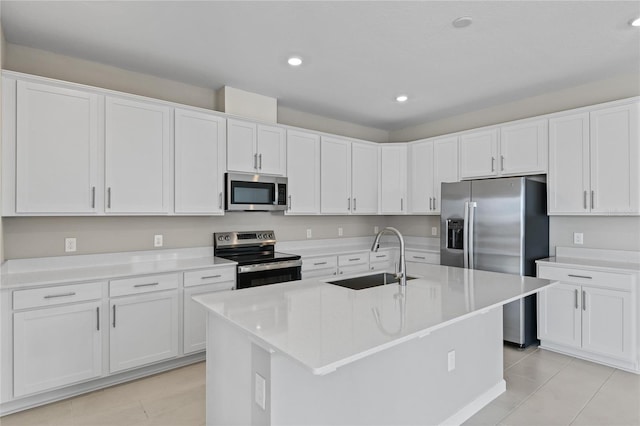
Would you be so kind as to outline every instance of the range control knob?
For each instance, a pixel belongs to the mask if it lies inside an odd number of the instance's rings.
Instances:
[[[229,241],[230,239],[230,238],[228,235],[224,237],[225,241]]]
[[[218,236],[218,241],[223,241],[224,239],[224,237],[222,236]]]
[[[272,233],[270,233],[269,236],[269,238],[273,239],[274,238],[274,234]]]

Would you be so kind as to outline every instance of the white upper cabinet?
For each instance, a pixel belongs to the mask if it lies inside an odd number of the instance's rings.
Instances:
[[[107,213],[139,213],[149,214],[168,213],[171,207],[172,182],[171,141],[171,109],[157,104],[112,97],[106,97],[105,136],[105,186],[106,190],[105,209]]]
[[[287,209],[284,214],[318,214],[320,210],[320,135],[293,130],[287,130],[287,157],[288,191]]]
[[[449,137],[440,139],[434,139],[408,144],[408,165],[409,169],[408,190],[409,213],[418,214],[440,214],[440,194],[442,182],[458,182],[458,137]]]
[[[639,108],[637,102],[555,117],[549,120],[549,143],[548,210],[550,214],[640,214],[640,176],[638,170],[640,166],[640,136],[638,132]]]
[[[528,121],[500,127],[500,163],[499,172],[501,176],[537,173],[546,173],[548,161],[547,157],[548,147],[548,138],[547,119]]]
[[[533,174],[542,174],[547,172],[547,144],[548,136],[546,119],[524,121],[460,135],[460,178],[465,179]]]
[[[207,113],[179,109],[175,109],[175,190],[174,200],[176,213],[187,214],[205,214],[216,215],[223,214],[223,203],[224,181],[223,176],[226,160],[225,148],[226,144],[226,119]]]
[[[321,212],[327,214],[349,214],[351,210],[351,142],[345,140],[323,136],[321,139]]]
[[[407,178],[407,148],[406,144],[386,144],[380,148],[380,214],[405,214],[407,210],[406,194]]]
[[[265,125],[234,119],[227,119],[227,170],[232,171],[279,175],[286,175],[286,135],[285,130],[279,127]]]
[[[379,147],[373,144],[369,144],[352,142],[352,181],[351,185],[352,189],[351,194],[352,199],[351,210],[352,214],[376,214],[378,211],[378,159]]]
[[[498,128],[479,131],[465,134],[460,136],[460,179],[466,179],[484,177],[492,177],[498,175],[497,163],[498,151]]]
[[[16,166],[16,213],[92,213],[97,211],[97,198],[102,193],[98,187],[98,128],[99,122],[98,95],[86,92],[30,82],[17,81]]]

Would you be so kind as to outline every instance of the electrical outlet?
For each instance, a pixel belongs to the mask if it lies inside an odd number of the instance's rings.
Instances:
[[[312,238],[312,229],[310,228],[308,229],[306,229],[306,237],[308,238]]]
[[[431,231],[432,236],[437,236],[438,234],[438,229],[437,227],[433,227],[432,226]]]
[[[582,245],[583,243],[583,233],[574,233],[573,236],[573,243],[577,245]]]
[[[338,236],[343,236],[343,229],[342,227],[338,227]]]
[[[374,226],[374,234],[378,234],[379,232],[379,226]]]
[[[77,248],[76,242],[76,238],[65,238],[65,252],[75,252]]]
[[[162,247],[163,245],[163,235],[159,234],[155,235],[154,236],[154,247]]]
[[[451,350],[453,351],[448,352],[447,363],[448,361],[448,372],[455,370],[455,350]]]

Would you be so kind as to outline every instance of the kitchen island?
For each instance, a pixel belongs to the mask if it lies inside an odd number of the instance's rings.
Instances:
[[[502,360],[502,305],[535,292],[549,285],[552,281],[512,275],[425,264],[417,271],[420,277],[408,281],[407,287],[391,284],[357,291],[312,279],[222,293],[196,296],[195,300],[207,308],[207,424],[280,425],[324,424],[460,424],[505,390]]]

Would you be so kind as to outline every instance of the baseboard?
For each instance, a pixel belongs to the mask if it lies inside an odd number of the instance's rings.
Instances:
[[[490,388],[460,410],[441,423],[441,425],[454,426],[460,425],[470,418],[479,411],[500,395],[506,391],[506,383],[504,379]]]

